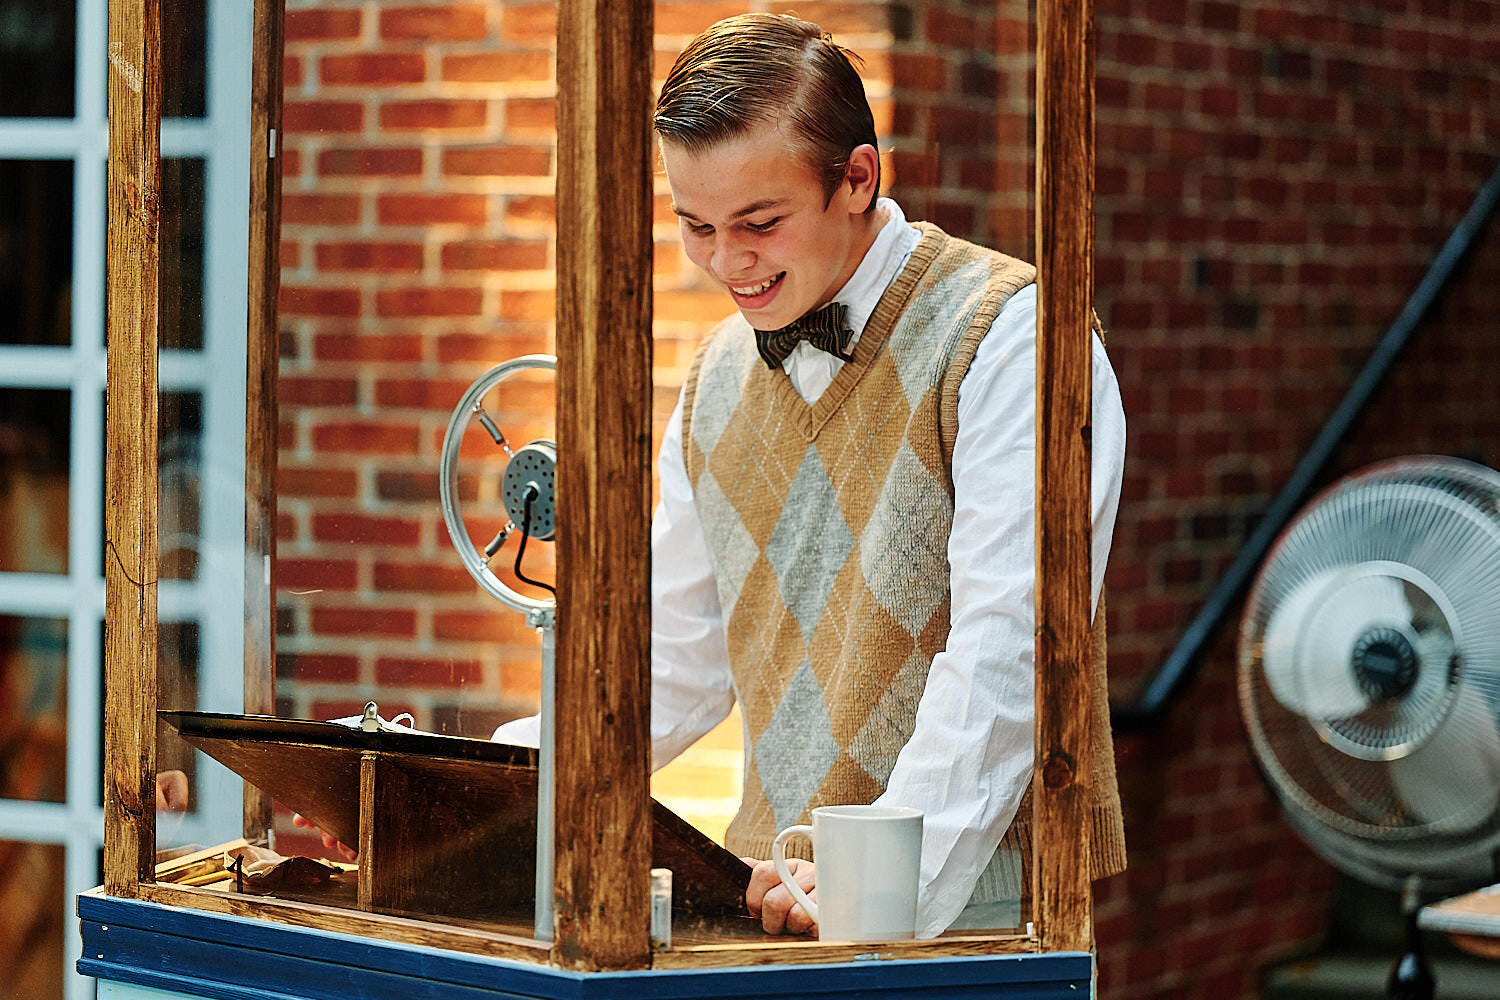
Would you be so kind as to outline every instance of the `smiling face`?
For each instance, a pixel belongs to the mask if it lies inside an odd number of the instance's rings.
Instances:
[[[874,147],[862,146],[851,152],[848,175],[828,200],[818,176],[793,150],[790,140],[773,124],[766,124],[697,152],[670,140],[661,141],[661,153],[688,257],[728,293],[752,328],[776,330],[830,300],[851,276],[872,243],[881,222],[880,213],[863,214],[875,195],[877,162]]]

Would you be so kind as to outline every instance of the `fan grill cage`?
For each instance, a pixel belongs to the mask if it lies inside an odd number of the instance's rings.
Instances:
[[[1256,757],[1294,822],[1319,851],[1368,879],[1373,872],[1455,874],[1500,848],[1500,791],[1480,785],[1467,802],[1455,795],[1439,798],[1440,810],[1416,808],[1409,775],[1439,766],[1438,756],[1474,747],[1484,761],[1494,760],[1490,785],[1500,784],[1500,736],[1496,730],[1496,705],[1500,698],[1500,473],[1456,459],[1422,457],[1396,460],[1371,467],[1332,486],[1313,501],[1276,542],[1251,592],[1240,634],[1239,692],[1241,709]],[[1272,615],[1300,600],[1307,609],[1317,608],[1305,595],[1321,587],[1334,588],[1362,574],[1380,573],[1401,580],[1416,636],[1436,635],[1432,649],[1450,641],[1454,655],[1430,655],[1409,693],[1342,715],[1309,717],[1280,701],[1263,659]],[[1347,665],[1324,662],[1320,678]]]

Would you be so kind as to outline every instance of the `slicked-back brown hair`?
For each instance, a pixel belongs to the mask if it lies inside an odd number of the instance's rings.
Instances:
[[[819,25],[787,15],[743,14],[720,20],[696,37],[680,54],[663,84],[655,109],[654,128],[660,138],[698,153],[766,124],[781,124],[792,138],[807,165],[818,175],[828,201],[846,176],[850,152],[861,144],[877,145],[872,115],[861,80],[853,64],[859,57],[838,45]]]

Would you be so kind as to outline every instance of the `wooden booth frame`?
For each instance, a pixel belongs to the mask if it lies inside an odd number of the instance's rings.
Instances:
[[[104,894],[587,971],[733,966],[871,958],[870,947],[796,940],[687,947],[653,953],[648,936],[649,575],[652,221],[650,95],[654,17],[651,3],[560,0],[558,16],[558,232],[557,325],[568,334],[558,359],[558,595],[556,767],[555,936],[553,942],[433,922],[156,883],[154,809],[156,771],[158,323],[161,74],[160,0],[109,0],[108,340],[106,480],[105,819]],[[1089,491],[1090,331],[1092,281],[1093,71],[1091,0],[1043,0],[1038,5],[1036,231],[1039,277],[1037,376],[1036,639],[1033,918],[1027,932],[881,944],[878,957],[903,958],[1093,950],[1083,776],[1089,773],[1090,547]],[[246,456],[245,712],[274,712],[274,495],[282,30],[285,0],[255,0]],[[270,800],[246,785],[245,834],[255,838],[270,828]]]

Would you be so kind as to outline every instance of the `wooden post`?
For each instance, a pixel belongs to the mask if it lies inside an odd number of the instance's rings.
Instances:
[[[360,865],[357,876],[356,899],[357,908],[367,911],[376,911],[378,902],[376,890],[377,874],[386,861],[381,850],[385,845],[376,838],[378,801],[380,759],[375,753],[366,752],[361,755],[359,775],[357,851]]]
[[[1090,479],[1093,132],[1092,0],[1042,0],[1038,3],[1036,245],[1038,253],[1036,591],[1036,768],[1034,778],[1034,834],[1033,899],[1043,951],[1093,949],[1088,843],[1089,818],[1082,788],[1088,774],[1091,638],[1090,621]]]
[[[558,260],[557,337],[558,373],[556,783],[555,965],[579,969],[617,969],[649,966],[649,875],[651,842],[648,783],[649,725],[649,580],[652,194],[650,168],[650,80],[653,52],[653,7],[643,0],[561,0],[558,15]]]
[[[107,189],[108,353],[106,418],[105,581],[105,887],[110,894],[130,896],[153,878],[155,843],[155,752],[157,667],[158,479],[158,407],[157,382],[160,178],[159,135],[161,97],[159,0],[110,0],[108,41],[109,160]]]
[[[252,714],[274,714],[275,612],[275,486],[277,426],[276,393],[279,351],[277,301],[279,290],[280,168],[284,0],[255,0],[253,17],[250,167],[248,321],[247,326],[244,689],[244,712]],[[243,836],[253,841],[264,836],[272,826],[272,797],[247,782],[244,786]]]

